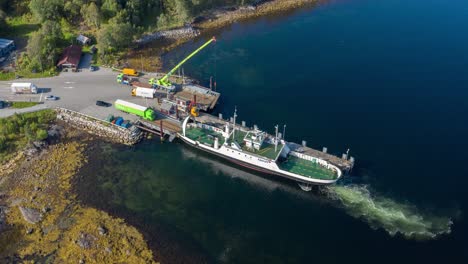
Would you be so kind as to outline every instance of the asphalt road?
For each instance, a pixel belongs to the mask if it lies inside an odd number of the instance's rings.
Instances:
[[[129,115],[117,110],[113,107],[104,107],[96,106],[96,100],[102,100],[113,104],[115,100],[120,99],[146,106],[154,106],[154,101],[150,99],[137,98],[130,95],[131,91],[131,86],[117,84],[116,79],[117,73],[105,68],[101,68],[93,73],[86,69],[80,72],[65,72],[57,76],[49,78],[33,79],[21,79],[14,81],[0,81],[0,100],[44,102],[43,107],[61,107],[76,111],[102,119],[104,119],[110,114],[118,115],[130,120],[137,120],[137,116]],[[38,94],[30,95],[12,95],[10,86],[12,82],[33,82],[40,90]],[[4,116],[12,114],[11,109],[0,109],[0,116]],[[53,95],[60,98],[56,101],[48,101],[44,99],[48,95]]]
[[[47,105],[40,104],[35,106],[26,108],[18,109],[9,108],[5,109],[0,109],[0,118],[4,118],[15,114],[16,113],[20,114],[21,113],[25,113],[37,111],[49,108]]]

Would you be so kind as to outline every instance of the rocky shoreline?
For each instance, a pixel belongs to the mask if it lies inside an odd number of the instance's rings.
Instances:
[[[78,170],[88,161],[84,151],[92,139],[86,134],[59,122],[51,126],[49,140],[45,143],[31,146],[7,163],[1,166],[0,177],[0,262],[5,263],[31,262],[50,263],[154,263],[154,254],[149,248],[141,233],[135,228],[126,224],[122,219],[113,217],[102,211],[81,205],[76,199],[76,195],[72,190],[72,182]]]
[[[194,19],[193,23],[184,27],[167,30],[159,31],[144,35],[139,39],[134,42],[141,45],[160,39],[176,40],[181,39],[190,39],[199,36],[202,30],[222,27],[243,19],[262,16],[281,11],[285,11],[298,8],[311,3],[316,3],[318,0],[272,0],[268,1],[258,1],[257,4],[235,7],[225,7],[206,11],[202,14]]]
[[[155,33],[145,35],[141,38],[135,41],[138,45],[143,45],[159,39],[178,40],[176,39],[187,38],[194,38],[200,35],[200,30],[197,29],[191,26],[185,26],[185,27],[168,30],[153,32]]]
[[[133,145],[139,142],[143,138],[143,133],[138,129],[134,127],[127,129],[102,120],[73,111],[67,109],[59,108],[56,110],[58,119],[66,123],[70,126],[87,132],[87,133],[95,135],[110,141],[127,145]]]
[[[226,8],[207,12],[205,19],[195,25],[203,30],[214,29],[226,26],[235,22],[251,18],[254,18],[277,13],[291,10],[299,8],[309,4],[317,3],[320,0],[273,0],[269,1],[260,1],[260,3],[255,5],[243,6],[236,8]]]
[[[141,68],[145,71],[157,71],[161,70],[161,56],[165,53],[194,38],[202,34],[207,34],[211,31],[224,27],[236,22],[253,18],[276,14],[281,12],[290,11],[298,8],[317,3],[320,0],[273,0],[269,1],[258,1],[258,4],[238,7],[225,7],[206,11],[194,19],[193,23],[184,27],[150,33],[143,36],[134,42],[139,48],[135,50],[130,50],[125,65],[130,67]],[[158,48],[151,48],[153,44]],[[155,41],[160,41],[156,45]]]

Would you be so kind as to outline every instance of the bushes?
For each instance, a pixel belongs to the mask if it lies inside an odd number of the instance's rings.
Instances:
[[[45,140],[48,136],[48,134],[46,130],[42,129],[38,129],[36,133],[36,140]]]
[[[47,138],[47,127],[49,123],[55,119],[56,115],[53,110],[43,110],[37,112],[21,114],[22,115],[16,114],[8,118],[0,119],[0,162],[8,158],[11,154],[24,147],[29,142],[39,140],[43,140]]]
[[[7,144],[5,143],[7,143],[7,139],[3,136],[1,136],[0,139],[0,152],[6,149]]]

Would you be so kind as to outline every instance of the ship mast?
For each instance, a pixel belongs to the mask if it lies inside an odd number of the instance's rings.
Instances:
[[[278,137],[278,125],[276,125],[275,128],[275,152],[277,151]]]
[[[282,139],[285,140],[285,132],[286,124],[284,124],[283,131]]]
[[[233,133],[232,135],[234,141],[235,139],[235,128],[237,113],[237,106],[235,106],[235,109],[233,119]]]

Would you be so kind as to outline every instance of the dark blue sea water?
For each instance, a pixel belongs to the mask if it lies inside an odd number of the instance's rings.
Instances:
[[[325,145],[331,153],[341,154],[349,148],[358,164],[349,177],[339,185],[318,193],[304,193],[288,181],[253,174],[183,145],[151,141],[131,149],[102,144],[95,146],[108,153],[91,160],[89,166],[82,171],[84,181],[81,185],[99,199],[82,199],[111,210],[144,230],[153,247],[159,248],[158,257],[165,262],[278,263],[468,263],[468,224],[466,217],[468,206],[468,70],[468,2],[460,0],[346,0],[330,1],[289,13],[235,24],[216,33],[217,43],[201,52],[184,66],[185,73],[206,83],[212,75],[223,98],[217,110],[229,117],[237,105],[239,118],[272,132],[275,124],[287,124],[286,138],[290,141],[306,140],[310,146],[320,148]],[[165,55],[165,68],[169,68],[210,37],[204,36]]]

